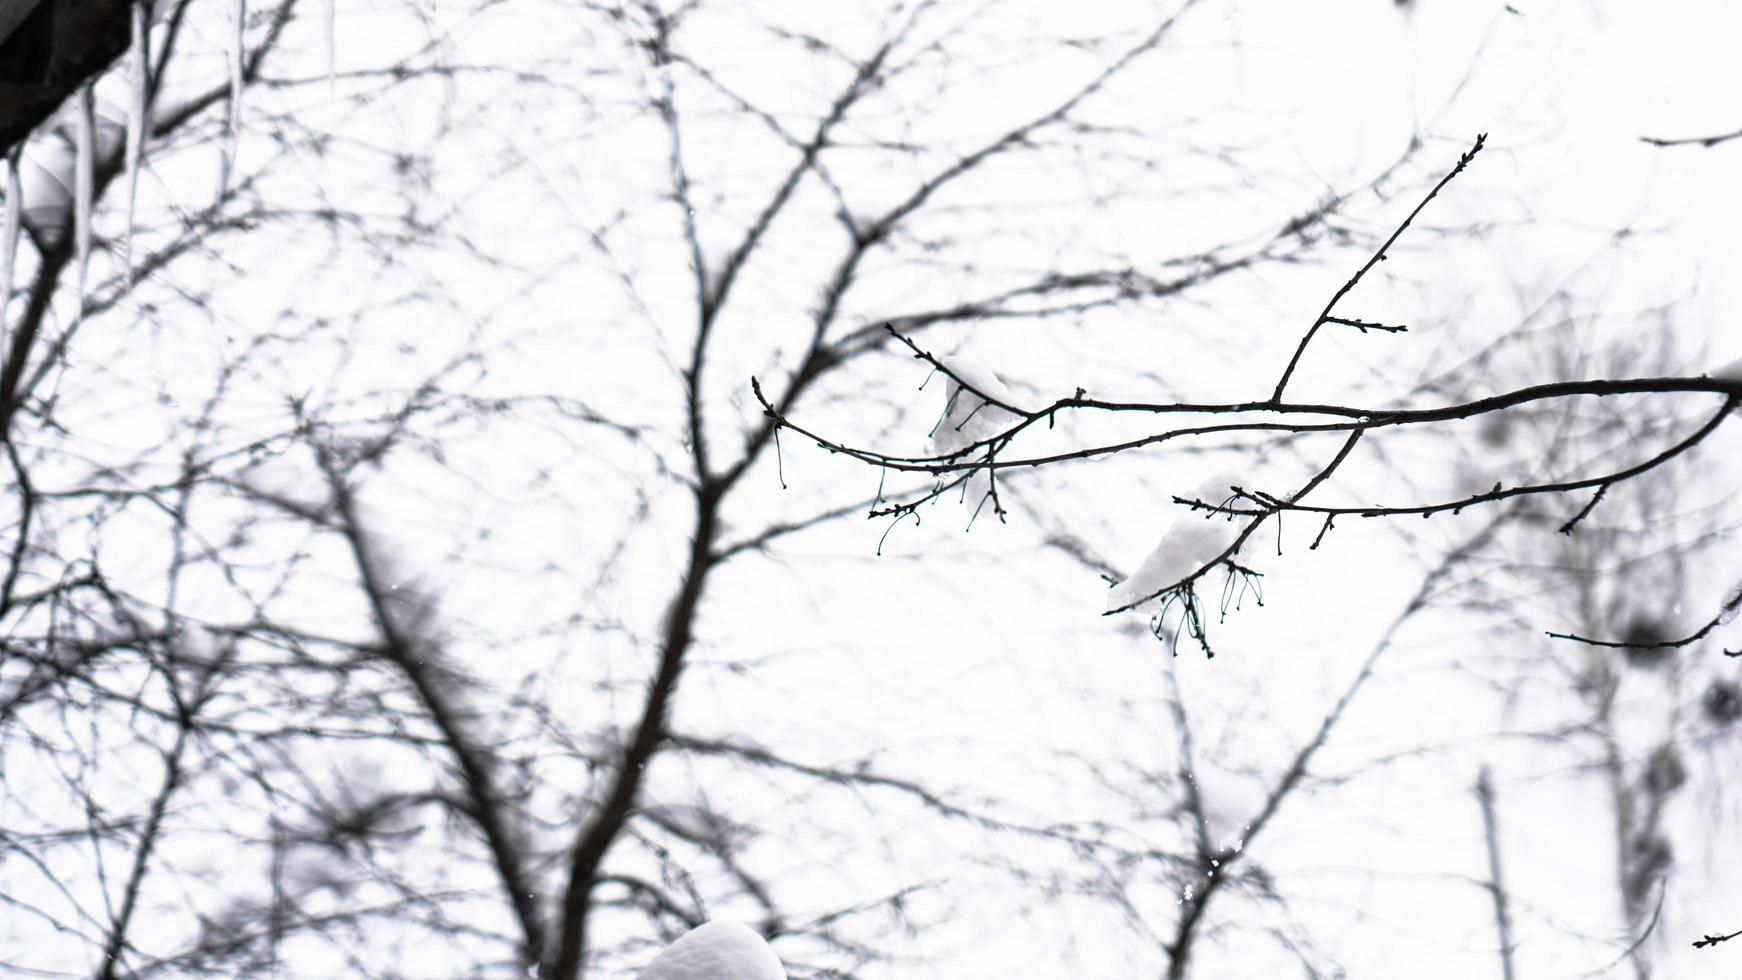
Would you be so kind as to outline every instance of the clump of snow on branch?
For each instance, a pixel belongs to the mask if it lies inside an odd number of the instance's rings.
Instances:
[[[1742,382],[1742,357],[1727,364],[1711,373],[1710,377],[1719,380]]]
[[[989,439],[1019,421],[1020,417],[998,405],[1020,409],[1015,395],[994,372],[961,357],[953,357],[946,364],[953,377],[947,377],[945,413],[932,434],[932,447],[935,455],[942,457],[950,456]]]
[[[943,461],[964,462],[967,457],[982,458],[989,447],[985,444],[1020,421],[1022,417],[1009,409],[1023,411],[1016,396],[994,372],[964,357],[953,356],[945,362],[947,368],[944,413],[931,434],[931,449],[934,456]],[[976,471],[966,482],[963,495],[966,501],[977,506],[990,487],[991,478],[987,470]],[[958,474],[948,472],[942,476],[944,483],[956,479]]]
[[[657,956],[639,975],[638,980],[787,980],[784,968],[772,949],[755,931],[739,923],[716,921],[700,926],[681,937]]]
[[[1131,607],[1178,585],[1218,559],[1238,534],[1238,529],[1231,527],[1226,515],[1214,512],[1183,511],[1177,515],[1135,573],[1112,588],[1108,593],[1106,611],[1111,614]],[[1232,488],[1242,479],[1232,471],[1222,471],[1202,483],[1192,493],[1181,496],[1214,507],[1222,505],[1234,495]]]

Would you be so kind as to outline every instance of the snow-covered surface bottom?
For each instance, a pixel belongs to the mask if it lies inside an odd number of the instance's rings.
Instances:
[[[786,974],[780,961],[771,948],[756,932],[739,923],[718,921],[704,924],[684,935],[658,955],[639,975],[639,980],[786,980]]]

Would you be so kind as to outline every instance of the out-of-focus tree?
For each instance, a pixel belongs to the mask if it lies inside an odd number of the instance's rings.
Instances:
[[[1665,952],[1724,912],[1703,902],[1725,843],[1702,826],[1734,811],[1722,792],[1725,765],[1711,750],[1724,742],[1733,669],[1715,633],[1733,613],[1734,585],[1726,582],[1723,554],[1728,543],[1720,457],[1676,471],[1656,470],[1567,529],[1567,516],[1539,503],[1522,511],[1520,527],[1493,556],[1505,572],[1476,593],[1475,605],[1503,612],[1495,633],[1510,635],[1517,654],[1493,661],[1501,671],[1517,671],[1505,695],[1510,724],[1549,749],[1508,780],[1527,794],[1572,776],[1577,796],[1592,800],[1591,812],[1606,812],[1606,832],[1581,831],[1603,848],[1615,899],[1606,916],[1596,909],[1589,935],[1613,934],[1618,960],[1637,978],[1658,975]],[[1559,376],[1679,375],[1705,360],[1700,343],[1674,328],[1682,311],[1673,306],[1622,317],[1580,315],[1567,308],[1580,300],[1564,292],[1543,305],[1544,313],[1476,360],[1494,383],[1543,371]],[[1619,412],[1599,404],[1560,403],[1494,417],[1484,424],[1462,465],[1489,472],[1496,463],[1477,463],[1479,453],[1525,464],[1542,474],[1570,473],[1672,433],[1681,422],[1659,404]],[[1527,914],[1511,924],[1517,943],[1560,925]],[[1539,812],[1515,808],[1509,824],[1543,833]],[[1538,643],[1516,642],[1545,623],[1555,628]],[[1489,807],[1508,795],[1490,787]],[[1524,896],[1532,907],[1545,907],[1539,896]]]
[[[855,678],[806,672],[829,622],[769,583],[820,575],[833,527],[881,507],[874,483],[849,493],[857,467],[809,462],[781,444],[781,418],[814,412],[868,440],[910,417],[906,399],[864,396],[913,364],[906,340],[1079,357],[1086,374],[1144,377],[1119,350],[1213,332],[1216,304],[1308,261],[1375,242],[1364,203],[1423,180],[1411,139],[1384,165],[1334,185],[1273,171],[1275,155],[1191,95],[1206,76],[1199,42],[1217,37],[1208,3],[1111,4],[1095,13],[918,1],[884,7],[493,3],[308,11],[294,0],[249,8],[186,3],[150,31],[151,85],[137,203],[121,201],[125,149],[77,106],[32,137],[24,152],[91,157],[55,214],[34,213],[6,313],[0,424],[11,472],[6,571],[0,594],[4,961],[9,969],[129,974],[578,975],[607,972],[707,917],[754,921],[798,976],[847,976],[899,954],[891,933],[941,928],[977,894],[922,856],[879,852],[892,824],[971,865],[1021,840],[1050,856],[1112,853],[1096,834],[960,790],[948,772],[882,758],[914,723],[847,732]],[[998,881],[1049,879],[1057,868],[1008,859]],[[998,517],[997,480],[961,514],[962,523]],[[1162,390],[1197,383],[1184,363]]]

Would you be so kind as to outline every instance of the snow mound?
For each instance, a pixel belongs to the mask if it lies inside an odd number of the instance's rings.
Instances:
[[[960,456],[955,455],[970,447],[990,439],[1019,422],[1022,417],[991,402],[1023,410],[1016,397],[995,373],[962,357],[952,357],[947,362],[949,371],[963,380],[947,377],[944,414],[931,435],[931,451],[933,456],[957,463],[984,459],[984,447]],[[960,496],[970,508],[978,509],[991,487],[989,471],[982,469],[974,471],[963,485]],[[959,479],[961,470],[939,474],[940,485]]]
[[[1710,376],[1715,379],[1729,381],[1742,382],[1742,357],[1712,372]]]
[[[759,934],[740,923],[717,921],[703,924],[681,937],[657,956],[639,975],[638,980],[786,980],[786,973],[777,956]]]
[[[1116,612],[1143,601],[1177,584],[1219,557],[1239,530],[1230,524],[1226,516],[1198,511],[1186,511],[1177,516],[1136,572],[1109,591],[1106,608],[1107,613]],[[1231,487],[1241,482],[1240,476],[1230,471],[1222,471],[1205,481],[1191,493],[1181,496],[1219,506],[1232,495]]]

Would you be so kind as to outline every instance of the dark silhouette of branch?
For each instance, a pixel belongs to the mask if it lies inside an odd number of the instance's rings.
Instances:
[[[1408,328],[1406,325],[1391,325],[1357,319],[1334,316],[1324,317],[1324,323],[1354,327],[1362,333],[1372,330],[1395,333],[1407,332]]]
[[[583,821],[567,862],[567,881],[560,908],[558,945],[549,964],[549,974],[559,980],[573,980],[581,974],[593,897],[603,860],[625,824],[636,802],[645,770],[666,734],[667,717],[694,633],[695,621],[706,578],[718,560],[713,552],[722,489],[711,481],[696,489],[696,524],[691,541],[690,553],[679,590],[667,609],[663,623],[657,671],[649,683],[638,722],[632,736],[622,750],[609,789],[595,812]]]
[[[441,655],[417,629],[428,625],[412,621],[421,613],[409,607],[424,600],[391,583],[358,512],[347,475],[324,449],[319,454],[344,537],[382,639],[381,654],[405,676],[455,761],[467,802],[466,811],[479,829],[522,933],[522,958],[527,965],[539,964],[546,946],[546,928],[534,888],[524,844],[513,829],[506,804],[497,785],[496,764],[486,747],[473,736],[442,674]]]
[[[1642,142],[1659,147],[1698,146],[1705,148],[1713,147],[1742,137],[1742,129],[1738,131],[1701,137],[1670,138],[1650,137],[1639,137]]]
[[[123,954],[129,945],[128,936],[154,852],[160,844],[165,816],[172,800],[183,787],[184,761],[198,705],[190,705],[186,714],[179,719],[174,743],[163,755],[164,773],[142,828],[130,871],[122,891],[120,907],[116,910],[103,951],[101,965],[97,974],[99,980],[112,980],[127,973],[122,963]]]
[[[17,448],[10,440],[4,440],[8,460],[12,468],[19,501],[19,516],[16,534],[10,556],[10,562],[3,580],[0,584],[0,620],[11,611],[18,576],[22,568],[31,533],[33,517],[37,501],[37,495],[27,469],[19,456]]]
[[[1560,527],[1559,532],[1563,535],[1569,535],[1573,533],[1577,525],[1587,517],[1603,499],[1610,485],[1603,484],[1598,486],[1597,491],[1585,505],[1570,519]]]
[[[1041,409],[1026,413],[1024,419],[974,445],[983,446],[1009,439],[1037,423],[1071,410],[1163,415],[1180,414],[1309,418],[1327,416],[1349,420],[1337,422],[1286,421],[1249,421],[1173,429],[1145,437],[1042,456],[1006,458],[990,461],[962,462],[935,456],[910,456],[875,451],[835,441],[795,422],[763,395],[757,396],[770,420],[817,443],[822,448],[889,470],[934,473],[986,468],[1013,469],[1105,456],[1184,438],[1242,432],[1302,433],[1372,431],[1466,419],[1530,403],[1587,395],[1594,396],[1658,393],[1714,393],[1732,396],[1693,441],[1650,463],[1648,470],[1703,440],[1742,396],[1742,381],[1692,377],[1558,382],[1535,385],[1468,402],[1423,409],[1377,409],[1343,405],[1254,402],[1218,403],[1173,403],[1115,402],[1079,397],[1062,398]],[[1317,509],[1321,513],[1388,513],[1404,515],[1446,511],[1522,493],[1560,492],[1596,486],[1614,477],[1515,488],[1494,497],[1482,495],[1423,508],[1373,508]],[[1632,467],[1622,473],[1638,475]],[[760,384],[753,378],[753,393]]]
[[[1302,338],[1283,371],[1270,397],[1270,402],[1281,402],[1284,391],[1308,345],[1321,327],[1328,322],[1348,323],[1350,321],[1332,320],[1332,312],[1340,301],[1348,294],[1375,265],[1386,260],[1388,251],[1439,192],[1464,170],[1484,146],[1487,134],[1479,134],[1471,148],[1461,155],[1457,163],[1428,193],[1405,218],[1365,263],[1335,292],[1318,317]]]
[[[1078,846],[1090,846],[1090,842],[1070,833],[1065,828],[1040,827],[1017,823],[948,799],[943,793],[914,779],[905,779],[878,772],[864,765],[849,768],[811,764],[785,757],[764,747],[739,741],[706,738],[683,734],[671,734],[668,739],[673,746],[695,753],[735,757],[760,766],[794,772],[832,784],[856,786],[895,792],[913,799],[941,815],[989,829],[1030,837],[1063,840]]]
[[[1567,640],[1602,648],[1640,650],[1666,650],[1686,647],[1704,638],[1720,626],[1729,623],[1742,606],[1742,589],[1737,589],[1722,605],[1718,613],[1693,633],[1677,638],[1647,642],[1599,640],[1574,634],[1549,631],[1546,635],[1552,638]],[[1742,651],[1725,650],[1725,655],[1731,657],[1742,656]]]

